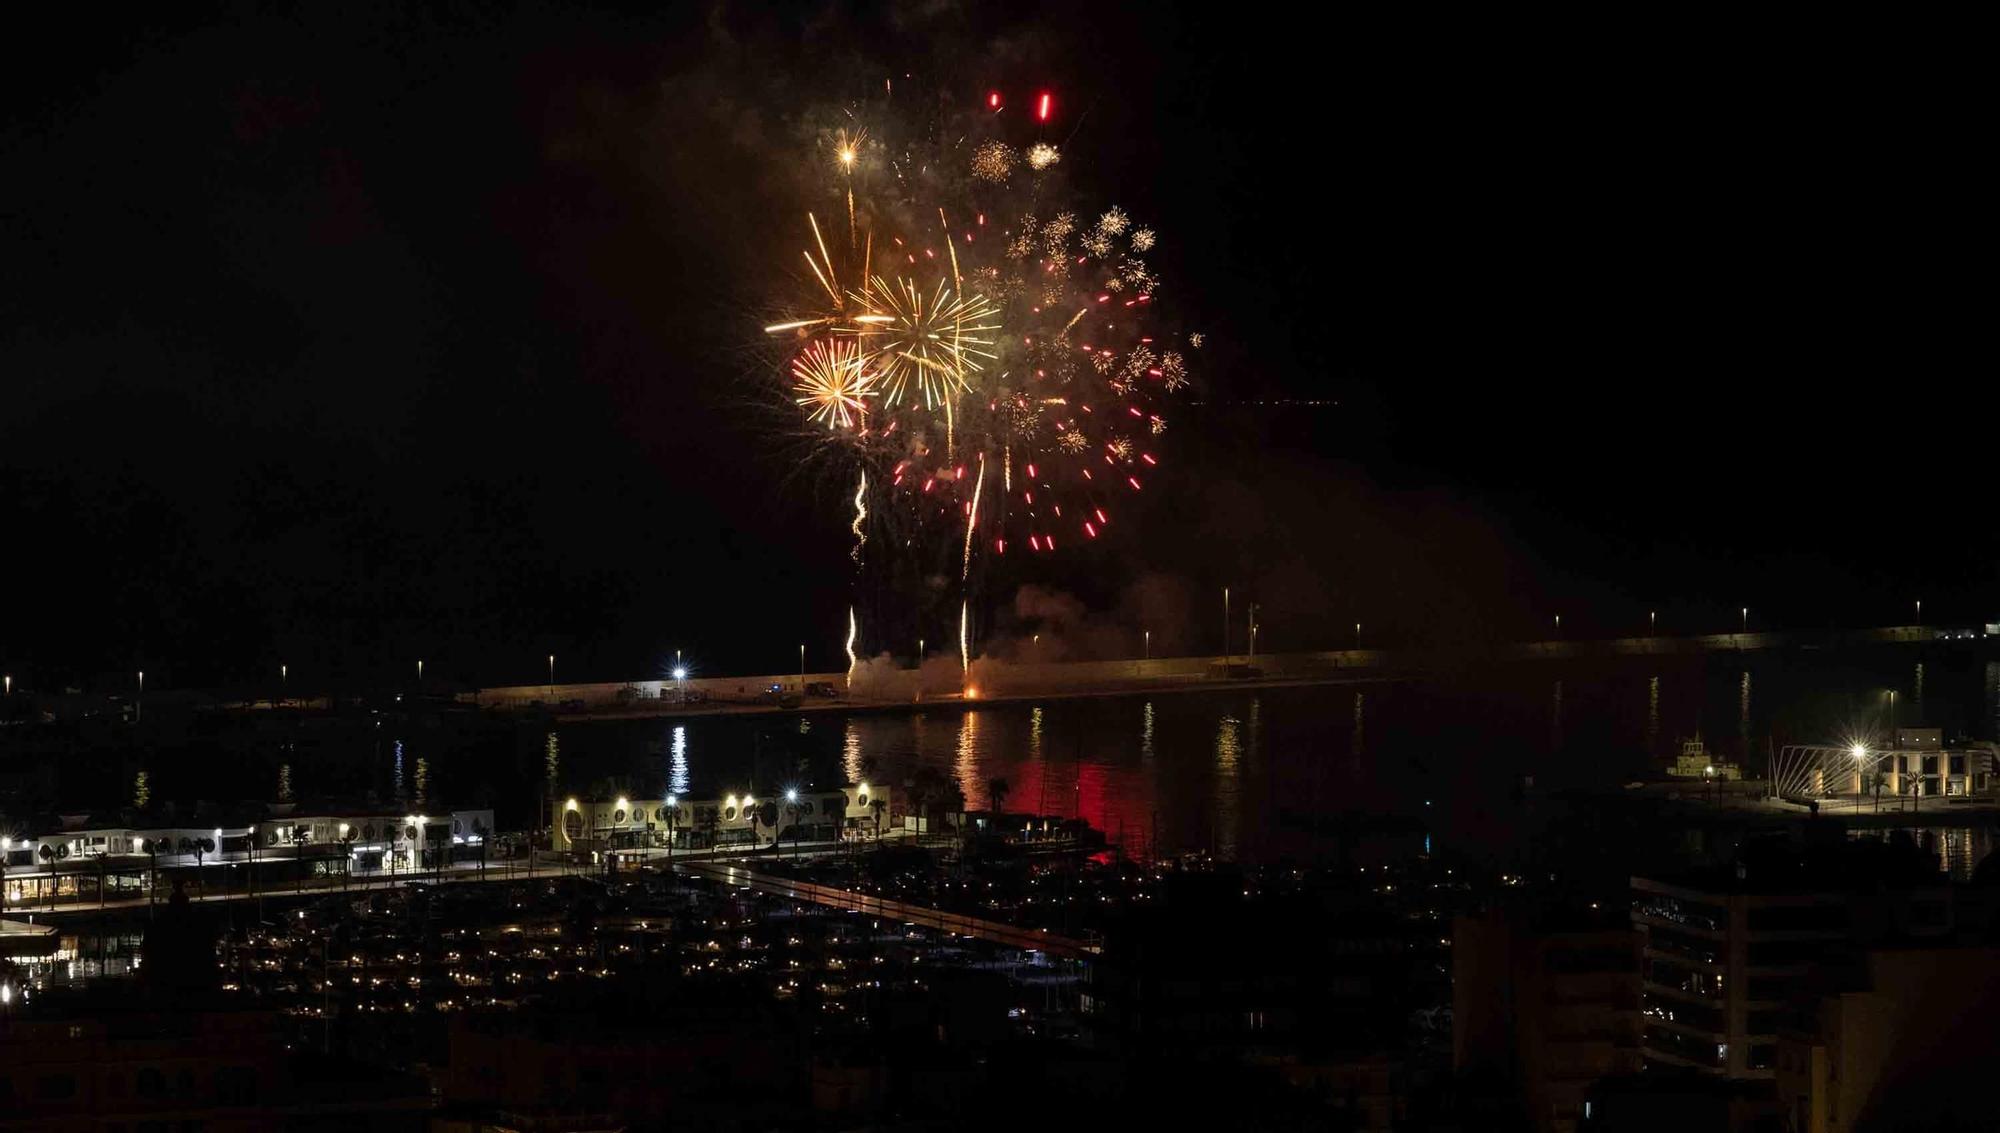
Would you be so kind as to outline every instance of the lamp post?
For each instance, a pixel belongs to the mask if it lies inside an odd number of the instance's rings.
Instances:
[[[1920,626],[1923,624],[1922,619],[1922,600],[1916,600],[1915,607],[1916,624]]]
[[[1741,607],[1741,632],[1747,633],[1747,606]]]
[[[135,720],[143,720],[144,671],[140,669],[137,673],[137,696],[135,700]]]
[[[288,665],[281,663],[280,667],[281,683],[281,702],[288,699]]]
[[[552,695],[553,690],[555,670],[555,656],[552,652],[547,658],[548,683]]]
[[[791,819],[789,825],[794,834],[795,852],[797,848],[797,818],[799,813],[798,792],[795,788],[788,788],[785,792],[786,807],[784,808],[785,812]],[[784,831],[780,830],[773,837],[781,837]]]
[[[1358,651],[1362,646],[1362,623],[1358,621],[1354,624],[1355,640],[1355,647]]]
[[[416,663],[416,679],[420,687],[423,677],[423,671],[424,663],[422,659],[418,659]]]
[[[1150,630],[1144,630],[1144,659],[1150,660]]]
[[[1258,626],[1256,615],[1257,611],[1257,604],[1253,602],[1249,605],[1248,622],[1248,643],[1247,664],[1254,665],[1256,637]]]
[[[1657,610],[1649,611],[1649,635],[1655,635],[1657,631]]]
[[[799,647],[799,677],[800,695],[803,696],[804,692],[804,688],[806,645],[802,642]]]
[[[1224,676],[1227,677],[1230,658],[1229,637],[1229,616],[1230,594],[1229,587],[1223,587],[1223,658]]]
[[[674,844],[674,829],[677,819],[677,796],[669,792],[665,798],[665,822],[667,834],[667,860],[671,863]]]

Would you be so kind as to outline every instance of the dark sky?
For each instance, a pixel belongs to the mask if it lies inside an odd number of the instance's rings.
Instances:
[[[573,677],[649,676],[680,646],[713,671],[782,667],[803,638],[831,668],[848,601],[843,513],[770,442],[746,371],[797,207],[782,171],[799,116],[901,72],[961,90],[1054,88],[1074,125],[1075,182],[1156,222],[1181,308],[1215,340],[1160,497],[1114,544],[992,585],[990,632],[1005,633],[1016,584],[1069,592],[1112,623],[1168,592],[1184,647],[1214,649],[1205,594],[1230,583],[1266,602],[1273,647],[1339,644],[1358,618],[1392,639],[1530,632],[1558,611],[1577,632],[1629,629],[1652,607],[1686,628],[1718,629],[1746,602],[1763,625],[1902,620],[1917,597],[1936,620],[1997,619],[1993,370],[1974,308],[1989,241],[1951,67],[1910,63],[1889,38],[1799,28],[1380,24],[1230,6],[1018,7],[936,4],[877,7],[315,6],[295,12],[177,6],[130,25],[89,16],[10,38],[0,150],[0,582],[0,664],[43,683],[109,681],[137,666],[184,684],[257,679],[279,663],[347,682],[383,679],[422,655],[452,680],[532,680],[551,650]]]

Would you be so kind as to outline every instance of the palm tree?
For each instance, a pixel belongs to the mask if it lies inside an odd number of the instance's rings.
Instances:
[[[882,817],[888,803],[878,795],[870,800],[869,807],[873,815],[876,841],[880,842]]]
[[[997,818],[1005,815],[1004,805],[1006,798],[1012,788],[1009,782],[1005,777],[995,777],[987,781],[987,788],[990,806]]]

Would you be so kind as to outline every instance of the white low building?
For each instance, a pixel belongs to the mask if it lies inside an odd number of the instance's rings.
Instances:
[[[765,794],[746,790],[716,799],[645,798],[567,799],[554,803],[549,824],[550,845],[557,851],[635,849],[666,847],[690,849],[737,845],[749,847],[784,841],[837,841],[872,837],[892,823],[891,792],[886,785],[860,783],[834,788],[796,789]]]

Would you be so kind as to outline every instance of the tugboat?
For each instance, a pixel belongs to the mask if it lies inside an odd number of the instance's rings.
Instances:
[[[1704,742],[1698,737],[1682,741],[1680,753],[1666,773],[1672,778],[1716,781],[1740,781],[1742,777],[1740,765],[1717,757],[1706,751]]]

